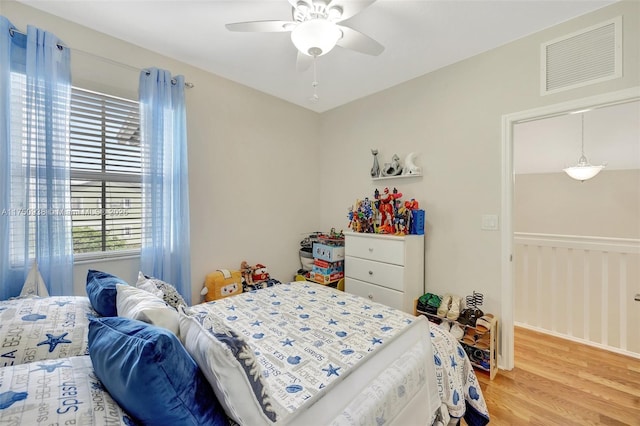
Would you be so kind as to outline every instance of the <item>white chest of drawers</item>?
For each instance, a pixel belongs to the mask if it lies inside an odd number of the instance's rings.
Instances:
[[[410,313],[414,311],[414,300],[424,294],[424,235],[393,236],[378,234],[354,233],[345,233],[345,291]]]

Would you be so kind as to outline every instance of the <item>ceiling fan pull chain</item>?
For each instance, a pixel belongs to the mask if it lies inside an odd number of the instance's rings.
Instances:
[[[312,97],[309,98],[310,101],[314,103],[318,102],[319,98],[318,94],[317,93],[317,88],[318,84],[317,77],[316,62],[317,58],[315,55],[313,58],[313,82],[312,80],[313,93]]]

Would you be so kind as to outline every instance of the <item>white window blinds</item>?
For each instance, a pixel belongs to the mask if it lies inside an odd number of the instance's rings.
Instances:
[[[80,253],[136,249],[140,247],[141,225],[141,195],[139,107],[137,102],[73,87],[71,101],[70,138],[71,183],[71,204],[73,228],[74,253]]]

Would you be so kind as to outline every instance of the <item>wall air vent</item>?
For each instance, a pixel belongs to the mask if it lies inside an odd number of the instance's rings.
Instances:
[[[545,95],[620,77],[622,76],[622,16],[615,18],[568,35],[541,44],[541,94]]]

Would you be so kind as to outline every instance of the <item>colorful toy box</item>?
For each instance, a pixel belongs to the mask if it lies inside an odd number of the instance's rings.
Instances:
[[[205,295],[205,302],[211,301],[237,294],[242,293],[243,289],[242,282],[242,275],[240,271],[234,270],[230,271],[225,269],[221,269],[206,275],[204,286],[208,290]]]
[[[344,246],[332,246],[324,244],[318,243],[313,243],[313,257],[317,259],[323,260],[329,262],[334,262],[344,260],[345,255],[345,251]]]
[[[329,275],[311,272],[310,278],[315,282],[324,285],[338,281],[344,277],[344,272],[337,272]]]
[[[343,261],[332,262],[328,262],[320,259],[315,259],[314,264],[312,268],[312,273],[319,273],[325,275],[331,275],[331,274],[344,271],[344,266]]]
[[[314,259],[313,264],[315,266],[317,266],[321,268],[338,268],[343,267],[343,261],[330,262],[320,259]]]

